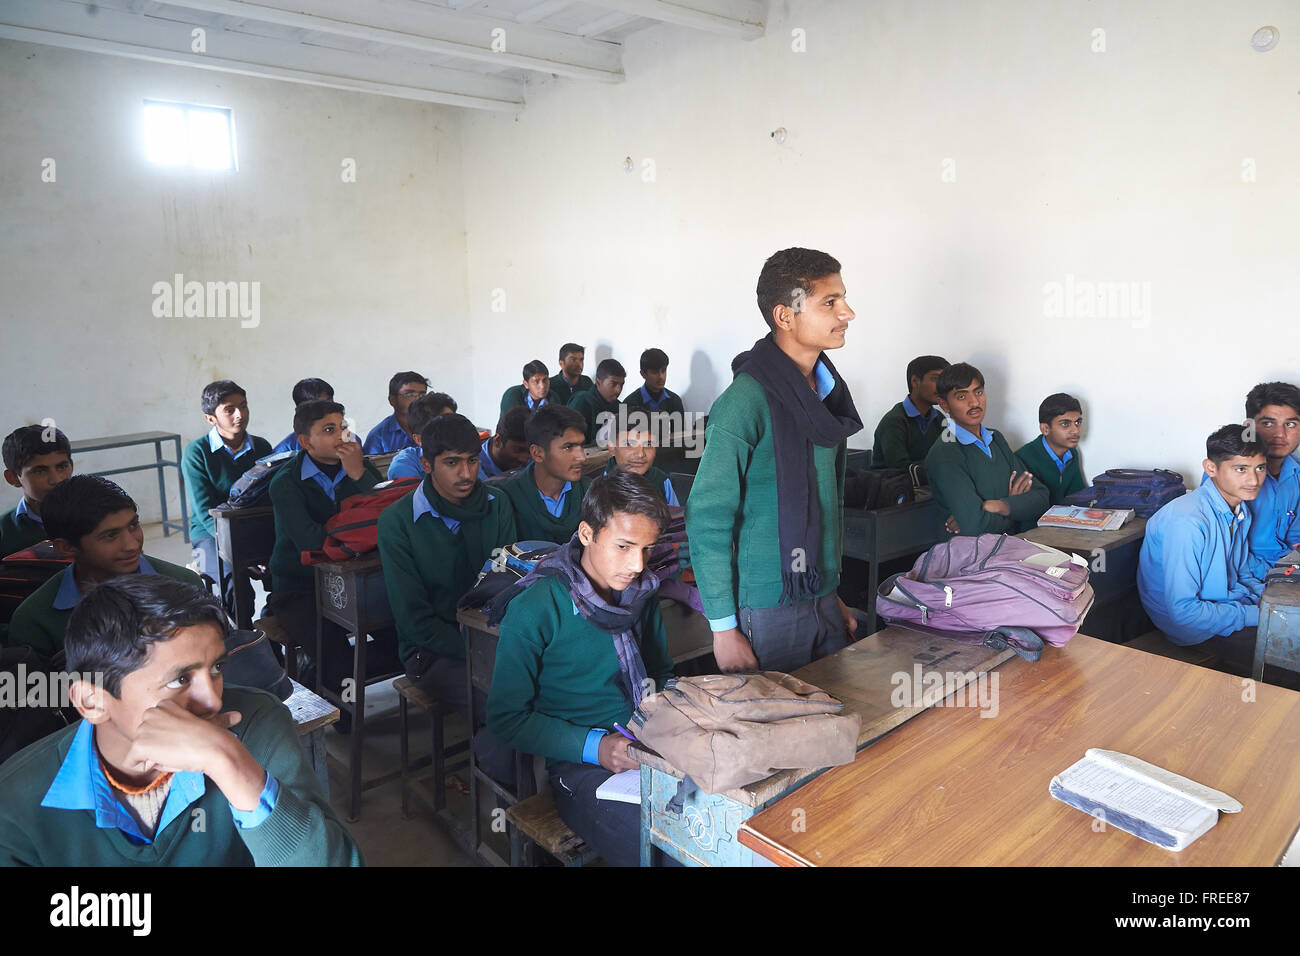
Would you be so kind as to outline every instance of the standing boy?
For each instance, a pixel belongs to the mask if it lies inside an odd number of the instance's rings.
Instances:
[[[1050,506],[1063,504],[1066,497],[1086,488],[1078,448],[1083,420],[1081,406],[1077,399],[1065,393],[1056,393],[1049,396],[1041,403],[1038,411],[1041,435],[1020,448],[1016,454],[1028,470],[1048,489]]]
[[[28,425],[17,429],[4,438],[2,450],[5,482],[23,491],[23,497],[17,506],[0,517],[0,559],[49,538],[41,514],[42,502],[51,489],[71,476],[74,469],[69,441],[63,432],[52,426]]]
[[[407,429],[406,416],[410,404],[428,391],[429,385],[428,379],[414,371],[397,372],[389,381],[388,401],[394,412],[371,429],[366,438],[363,449],[365,454],[381,454],[398,451],[414,444]]]
[[[617,421],[620,405],[619,396],[623,388],[626,376],[625,368],[616,360],[609,358],[601,361],[597,367],[594,388],[578,392],[570,399],[568,406],[583,416],[585,423],[585,441],[589,444],[596,441],[603,427],[612,430]]]
[[[531,460],[521,472],[498,485],[512,503],[519,540],[539,540],[564,543],[573,535],[580,521],[582,499],[589,484],[582,476],[586,456],[583,448],[584,421],[575,410],[556,405],[547,405],[532,414],[525,427]]]
[[[846,330],[856,315],[847,304],[839,261],[820,251],[792,247],[776,253],[765,262],[757,284],[758,306],[770,330],[737,365],[734,381],[713,404],[707,428],[707,442],[686,508],[693,568],[713,635],[714,655],[722,671],[761,669],[790,671],[844,647],[857,623],[837,596],[842,554],[842,514],[847,439],[863,427],[846,385],[824,351],[844,347]]]
[[[875,468],[907,469],[914,464],[923,463],[930,448],[939,437],[942,427],[936,387],[939,375],[950,363],[935,354],[914,358],[907,366],[908,395],[881,418],[875,432],[872,453],[872,463]]]
[[[585,361],[585,349],[576,343],[565,343],[559,350],[560,369],[558,373],[550,378],[550,398],[555,404],[567,405],[576,393],[593,388],[593,383],[590,378],[582,374]]]

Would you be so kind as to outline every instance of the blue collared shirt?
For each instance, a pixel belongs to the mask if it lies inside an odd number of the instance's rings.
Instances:
[[[52,604],[53,608],[59,610],[68,610],[76,607],[79,603],[82,596],[76,582],[74,571],[75,565],[70,565],[59,573],[62,575],[59,586]],[[137,573],[146,574],[157,574],[155,570],[145,557],[141,555],[138,566]]]
[[[675,491],[672,486],[671,479],[664,479],[664,490],[666,502],[669,506],[680,507],[680,504],[676,496]]]
[[[1288,551],[1300,544],[1300,465],[1292,455],[1284,459],[1278,477],[1267,474],[1256,498],[1247,505],[1251,515],[1251,523],[1249,539],[1252,574],[1262,579],[1272,565]]]
[[[411,446],[400,451],[391,459],[387,473],[387,479],[409,478],[414,477],[423,478],[425,473],[421,464],[422,449],[418,446]]]
[[[19,517],[25,516],[29,519],[43,526],[43,520],[41,516],[31,511],[27,502],[25,494],[20,500],[15,510],[16,516]]]
[[[362,450],[367,454],[380,454],[398,451],[414,444],[408,433],[398,422],[395,415],[389,415],[368,432]]]
[[[646,407],[652,410],[657,410],[666,401],[670,398],[672,394],[666,387],[661,390],[658,399],[652,398],[647,386],[643,384],[639,390],[642,400],[642,404]]]
[[[572,487],[572,482],[566,481],[557,499],[552,499],[543,493],[538,488],[538,493],[548,512],[552,516],[557,518],[562,516],[564,509],[567,495]]]
[[[981,423],[980,428],[980,434],[978,438],[966,429],[949,420],[947,427],[958,443],[965,445],[974,445],[992,459],[991,443],[993,432]]]
[[[504,473],[504,470],[497,466],[490,453],[490,446],[493,439],[491,436],[482,443],[479,459],[479,477],[484,478],[493,477]]]
[[[1264,582],[1252,573],[1249,562],[1250,513],[1242,504],[1232,511],[1212,480],[1206,482],[1195,490],[1164,505],[1147,523],[1139,561],[1138,585],[1142,603],[1157,627],[1177,645],[1197,644],[1217,635],[1227,635],[1258,624],[1258,604]]]
[[[303,455],[299,478],[305,480],[309,478],[314,479],[331,499],[335,501],[335,491],[339,484],[347,477],[344,469],[340,466],[336,474],[331,478],[320,469],[310,455]]]
[[[461,526],[461,522],[448,516],[444,516],[435,511],[428,499],[422,483],[415,491],[412,498],[412,514],[413,522],[417,522],[422,515],[427,514],[442,521],[452,534],[456,534]],[[489,501],[495,500],[495,496],[489,492],[488,497]]]
[[[135,844],[151,844],[153,839],[144,835],[131,811],[118,799],[100,765],[93,735],[94,725],[83,719],[67,754],[41,803],[44,808],[93,811],[98,829],[119,829]],[[199,772],[185,771],[173,774],[168,795],[154,833],[159,835],[192,804],[201,798],[206,790],[205,775]],[[232,817],[240,829],[251,829],[263,823],[275,808],[280,784],[268,773],[257,807],[251,811],[242,811],[230,806]]]
[[[253,444],[246,432],[244,444],[236,451],[231,451],[222,438],[216,426],[212,426],[208,434],[209,450],[214,453],[221,448],[225,448],[232,458],[236,460],[252,449]]]
[[[905,397],[902,403],[905,413],[909,417],[917,420],[918,427],[922,434],[926,433],[931,424],[940,417],[939,409],[935,406],[931,406],[929,412],[923,416],[912,401],[910,395]]]
[[[1042,444],[1049,457],[1056,465],[1059,472],[1063,472],[1075,455],[1072,450],[1066,450],[1064,457],[1058,457],[1047,440],[1045,436],[1040,436]]]
[[[524,396],[526,407],[532,410],[544,405],[548,404],[548,398],[544,398],[539,401],[534,400],[530,393],[525,388]]]
[[[279,454],[287,451],[294,452],[301,450],[297,435],[291,432],[278,444],[274,448],[272,454]]]

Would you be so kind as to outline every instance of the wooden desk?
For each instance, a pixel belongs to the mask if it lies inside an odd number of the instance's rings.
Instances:
[[[949,536],[944,528],[941,509],[927,489],[919,489],[915,501],[880,509],[870,510],[844,508],[844,534],[843,555],[869,562],[867,614],[868,627],[874,627],[880,562],[920,553]]]
[[[340,711],[335,706],[291,678],[293,693],[283,702],[289,710],[308,761],[316,773],[324,794],[328,798],[330,790],[324,739],[325,728],[339,719]]]
[[[932,706],[942,695],[924,689],[924,675],[936,673],[952,676],[956,688],[1014,656],[1012,651],[960,644],[890,627],[794,672],[844,702],[844,713],[859,713],[862,723],[858,741],[859,748]],[[642,751],[642,865],[654,865],[659,850],[688,865],[752,865],[752,853],[736,842],[736,832],[744,820],[819,774],[824,768],[787,769],[745,787],[712,796],[699,791],[685,800],[681,815],[667,810],[667,803],[675,796],[682,774],[661,758]],[[919,665],[923,692],[919,699],[893,700],[900,683],[894,675],[905,675],[909,688]]]
[[[591,477],[603,471],[607,463],[612,456],[611,448],[586,447],[585,451],[587,456],[583,466],[582,473],[583,477]]]
[[[107,476],[144,470],[156,470],[160,498],[161,518],[164,537],[168,536],[173,528],[182,532],[185,541],[189,542],[188,504],[180,461],[182,452],[180,434],[153,431],[70,441],[71,450],[74,457],[90,452],[153,444],[155,452],[155,462],[100,471],[87,472],[92,475]],[[175,468],[178,480],[181,519],[179,523],[169,520],[164,471],[168,467]],[[175,460],[164,459],[161,451],[164,441],[174,444]]]
[[[740,842],[769,859],[788,865],[1083,865],[1087,866],[1186,865],[1264,866],[1278,864],[1300,826],[1300,707],[1300,693],[1256,683],[1254,702],[1243,701],[1242,679],[1079,635],[1061,649],[1047,648],[1038,664],[1015,659],[998,671],[1000,711],[988,720],[971,708],[934,708],[858,754],[854,764],[835,768],[748,821],[741,829]],[[1049,796],[1050,778],[1082,758],[1090,746],[1124,752],[1234,796],[1245,806],[1241,814],[1223,814],[1216,826],[1180,854],[1166,851],[1117,829],[1094,830],[1095,819]],[[805,832],[792,832],[792,813],[802,809]]]
[[[382,479],[386,480],[389,466],[393,458],[396,456],[397,452],[388,452],[379,454],[365,455],[366,462],[373,465],[379,473]]]
[[[224,578],[225,567],[229,566],[236,585],[234,589],[234,612],[238,628],[252,629],[252,607],[243,607],[240,600],[241,589],[251,586],[247,568],[251,566],[269,564],[275,540],[274,512],[271,506],[237,509],[213,508],[208,511],[214,520],[219,582]]]

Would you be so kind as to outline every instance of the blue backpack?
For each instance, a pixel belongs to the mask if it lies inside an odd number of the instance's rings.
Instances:
[[[1136,469],[1111,469],[1094,478],[1092,486],[1065,497],[1066,504],[1088,507],[1119,509],[1132,509],[1138,517],[1149,518],[1165,504],[1186,493],[1183,480],[1179,474],[1163,469],[1146,470]]]

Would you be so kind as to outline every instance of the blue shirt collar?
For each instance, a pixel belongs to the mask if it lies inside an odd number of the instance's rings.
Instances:
[[[1051,459],[1056,465],[1059,472],[1063,472],[1069,463],[1073,459],[1074,455],[1073,450],[1066,450],[1064,457],[1058,457],[1052,448],[1045,435],[1040,436],[1043,448]]]
[[[213,426],[208,433],[208,440],[209,448],[212,453],[216,453],[221,448],[226,448],[232,458],[237,459],[252,449],[252,444],[251,437],[246,433],[244,442],[238,451],[230,451],[228,446],[226,446],[216,426]]]
[[[544,405],[548,404],[548,398],[544,398],[539,401],[534,400],[530,393],[525,388],[524,393],[525,405],[531,410]]]
[[[74,573],[74,565],[70,565],[61,572],[62,577],[52,605],[55,610],[70,610],[78,605],[82,596],[77,586]],[[137,573],[150,574],[156,574],[155,569],[142,554],[138,566]]]
[[[1197,490],[1203,493],[1213,509],[1223,519],[1235,519],[1239,521],[1244,520],[1249,512],[1240,501],[1235,511],[1229,507],[1213,480],[1207,476]]]
[[[992,454],[991,448],[992,430],[980,423],[980,434],[978,438],[971,434],[968,430],[961,426],[949,421],[949,429],[958,443],[964,445],[973,445],[979,448],[991,458]]]
[[[647,386],[643,384],[639,390],[643,404],[653,410],[657,410],[670,396],[670,392],[666,387],[661,390],[658,398],[653,398],[650,393]]]
[[[929,427],[939,417],[940,412],[937,406],[931,406],[929,412],[923,416],[916,407],[909,395],[904,398],[902,405],[906,415],[917,420],[918,427],[923,435],[927,433]]]
[[[43,519],[38,515],[32,512],[29,507],[24,494],[15,510],[16,516],[20,517],[25,516],[29,519],[39,524],[43,525]]]
[[[333,478],[324,473],[317,465],[310,455],[304,453],[300,473],[301,480],[314,479],[333,497],[333,491],[346,477],[346,471],[340,466]]]
[[[814,367],[814,375],[816,386],[816,392],[819,399],[824,401],[833,389],[835,384],[835,378],[820,358]]]
[[[490,448],[493,439],[491,436],[480,445],[481,451],[479,458],[479,473],[481,478],[488,477],[492,477],[503,473],[503,469],[498,467],[491,455]]]
[[[93,737],[93,723],[82,720],[66,756],[41,803],[44,808],[93,811],[97,828],[120,830],[139,845],[154,842],[142,834],[135,819],[114,793],[100,765]],[[172,777],[169,793],[155,832],[159,834],[191,804],[203,796],[206,790],[206,780],[201,772],[177,772]]]
[[[423,480],[412,495],[412,520],[417,522],[422,515],[428,514],[435,518],[440,519],[453,534],[459,530],[461,522],[455,519],[441,515],[432,507],[425,492]],[[489,501],[495,500],[495,496],[489,491],[488,496]]]

